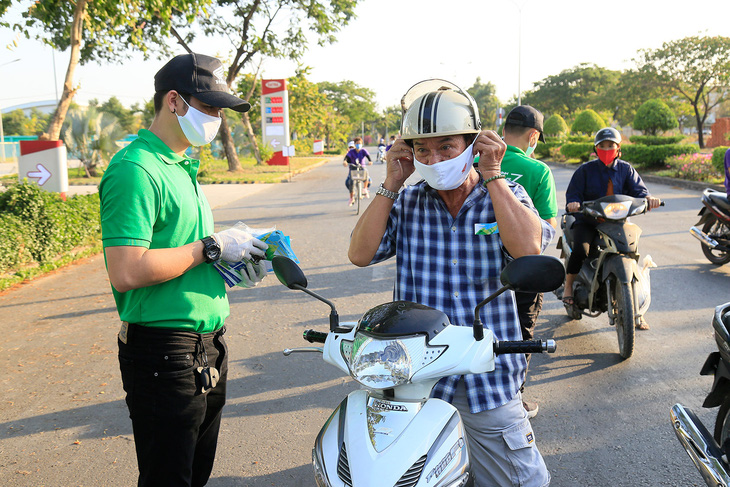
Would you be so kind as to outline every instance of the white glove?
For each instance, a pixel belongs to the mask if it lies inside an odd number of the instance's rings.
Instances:
[[[242,280],[236,285],[246,288],[254,287],[266,277],[267,273],[263,262],[254,263],[249,261],[239,270]]]
[[[221,248],[221,258],[225,261],[233,263],[245,260],[249,260],[253,257],[263,258],[268,245],[264,242],[254,237],[249,233],[236,227],[233,227],[211,235]]]

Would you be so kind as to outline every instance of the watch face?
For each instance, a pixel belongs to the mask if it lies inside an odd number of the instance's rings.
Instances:
[[[207,261],[210,262],[216,261],[220,259],[221,250],[217,242],[212,238],[207,238],[202,240],[205,246],[204,254]]]

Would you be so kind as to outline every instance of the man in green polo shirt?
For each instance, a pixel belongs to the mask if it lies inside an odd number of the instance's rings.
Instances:
[[[155,76],[155,117],[149,130],[140,130],[138,138],[114,156],[100,183],[102,237],[107,268],[122,325],[118,338],[120,369],[133,428],[139,471],[138,486],[205,486],[212,470],[226,389],[228,353],[223,336],[229,308],[224,281],[211,263],[220,259],[232,262],[263,256],[267,245],[243,230],[232,228],[216,233],[209,204],[196,180],[199,162],[184,155],[188,147],[209,144],[218,132],[222,107],[244,112],[251,108],[247,102],[229,93],[219,59],[193,53],[173,57]],[[248,264],[248,285],[256,285],[266,274],[262,264]]]
[[[554,178],[551,171],[547,165],[531,156],[539,141],[544,142],[542,113],[528,105],[516,106],[506,117],[503,132],[503,138],[507,146],[501,167],[507,178],[523,186],[541,217],[557,229],[557,201]],[[523,339],[528,340],[532,339],[537,319],[542,306],[543,298],[542,293],[515,293],[516,301]],[[536,402],[522,401],[530,419],[537,414],[538,406]],[[529,366],[530,354],[527,358]],[[523,383],[521,391],[525,391]]]

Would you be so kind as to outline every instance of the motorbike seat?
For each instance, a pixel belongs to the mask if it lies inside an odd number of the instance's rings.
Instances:
[[[711,201],[714,205],[721,209],[728,215],[730,215],[730,201],[724,193],[718,192],[708,193],[707,196]]]

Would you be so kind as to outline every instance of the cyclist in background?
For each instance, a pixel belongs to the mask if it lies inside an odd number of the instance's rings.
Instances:
[[[368,159],[368,164],[372,165],[372,161],[369,153],[362,145],[362,140],[360,137],[356,137],[353,141],[348,144],[349,150],[342,165],[348,166],[348,174],[345,183],[350,193],[349,204],[351,207],[354,203],[354,187],[350,173],[351,170],[356,169],[360,166],[364,167],[366,164],[363,160]],[[368,174],[368,179],[365,181],[362,196],[369,198],[369,187],[371,183],[371,180]]]

